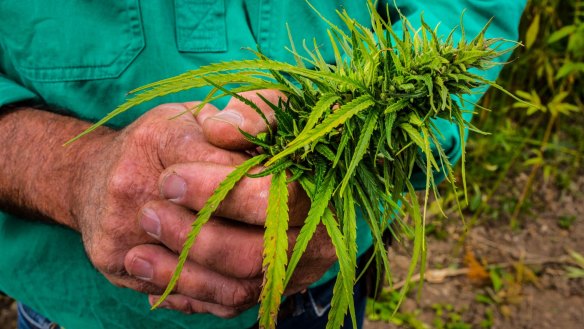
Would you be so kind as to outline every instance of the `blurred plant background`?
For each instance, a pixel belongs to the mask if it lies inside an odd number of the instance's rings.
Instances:
[[[503,180],[514,174],[528,170],[528,180],[522,189],[518,199],[507,209],[506,216],[514,227],[518,225],[518,217],[523,208],[529,205],[528,197],[537,180],[558,184],[558,188],[567,188],[582,165],[582,154],[584,150],[584,130],[582,116],[584,96],[584,8],[584,0],[531,0],[525,10],[520,29],[520,39],[525,44],[512,55],[513,62],[506,66],[499,79],[500,84],[536,106],[529,107],[492,90],[484,98],[481,105],[493,110],[489,112],[482,111],[474,124],[493,135],[483,138],[478,136],[469,142],[469,157],[473,162],[469,167],[473,189],[471,193],[475,202],[469,204],[469,209],[476,217],[489,208],[489,201]],[[496,213],[497,218],[502,214]]]
[[[397,309],[397,294],[388,287],[380,294],[378,300],[369,302],[367,328],[580,328],[584,320],[584,214],[584,171],[582,157],[584,153],[584,0],[529,0],[521,22],[520,35],[523,45],[517,49],[501,74],[498,83],[535,106],[527,106],[491,89],[482,100],[482,105],[492,111],[479,111],[472,122],[489,136],[471,134],[467,147],[467,164],[468,204],[463,205],[464,222],[462,226],[456,200],[463,196],[444,188],[441,204],[433,203],[427,226],[430,235],[428,250],[428,270],[421,294],[417,294],[419,286],[413,286],[407,300]],[[408,257],[408,244],[406,240],[390,250],[398,268]],[[444,209],[447,217],[441,214],[440,208]],[[399,284],[399,273],[395,281]]]

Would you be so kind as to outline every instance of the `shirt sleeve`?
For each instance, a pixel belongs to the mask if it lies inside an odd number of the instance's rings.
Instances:
[[[466,40],[471,40],[492,20],[486,32],[486,38],[500,38],[513,41],[518,40],[518,28],[520,19],[527,0],[446,0],[426,1],[396,0],[397,7],[408,19],[415,29],[421,27],[421,16],[430,27],[438,27],[438,36],[445,38],[454,29],[453,38],[456,43],[462,36],[461,22],[464,28]],[[453,164],[459,160],[462,154],[462,146],[459,129],[455,124],[443,119],[435,119],[436,130],[440,132],[439,136],[440,144]],[[458,103],[463,107],[465,120],[470,121],[472,117],[473,104],[478,102],[487,88],[483,88],[475,93],[464,97],[464,103]],[[411,179],[413,186],[417,189],[424,189],[426,180],[424,170],[416,170],[413,174]],[[496,80],[503,66],[497,65],[483,72],[476,70],[472,72],[490,80]],[[401,35],[401,21],[394,21],[394,30]],[[436,182],[442,181],[446,176],[443,172],[435,173]],[[496,59],[497,62],[504,63],[511,55],[508,53]],[[513,42],[502,44],[503,48],[515,46]],[[393,1],[389,1],[389,8],[392,8]],[[464,138],[468,138],[468,130],[466,130]]]
[[[13,103],[23,101],[34,99],[39,98],[35,93],[11,80],[6,77],[0,73],[0,107]]]

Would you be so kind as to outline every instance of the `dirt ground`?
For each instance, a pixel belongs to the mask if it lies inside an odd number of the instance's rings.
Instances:
[[[561,191],[552,186],[539,186],[530,199],[531,208],[524,213],[519,229],[511,229],[507,221],[481,220],[469,231],[464,244],[457,243],[462,233],[460,222],[449,222],[440,228],[443,234],[431,234],[428,239],[428,268],[426,274],[428,281],[424,284],[420,297],[409,296],[402,305],[396,319],[389,321],[366,321],[365,329],[415,328],[461,329],[470,328],[534,328],[575,329],[584,327],[584,278],[572,279],[567,276],[566,267],[575,265],[569,254],[569,249],[584,255],[584,173],[568,189]],[[407,246],[394,245],[391,254],[395,282],[399,283],[409,260]],[[15,305],[9,298],[0,296],[0,329],[16,329]],[[509,186],[516,188],[524,183],[525,177],[519,176]],[[495,279],[487,273],[493,268],[497,268]],[[567,223],[569,227],[562,228],[560,223]]]
[[[580,176],[565,192],[550,186],[540,186],[531,199],[531,208],[522,216],[520,229],[513,230],[504,220],[498,226],[492,219],[471,229],[463,246],[456,243],[461,233],[459,224],[449,224],[444,228],[448,235],[447,239],[430,236],[428,242],[428,282],[424,283],[420,297],[409,296],[400,309],[398,315],[407,320],[393,321],[367,321],[365,329],[414,328],[540,328],[571,329],[584,328],[584,278],[568,278],[566,266],[574,266],[574,259],[569,256],[570,249],[584,255],[584,174]],[[394,245],[392,258],[398,283],[408,264],[407,247]],[[497,291],[488,271],[493,267],[497,268],[501,281]],[[524,177],[518,177],[514,186],[520,186]],[[570,222],[569,228],[560,226]],[[469,256],[477,262],[469,262]]]
[[[16,304],[9,298],[0,294],[0,329],[12,329],[16,328]]]

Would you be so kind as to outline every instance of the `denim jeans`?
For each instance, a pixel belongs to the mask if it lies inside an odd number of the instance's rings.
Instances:
[[[285,304],[292,303],[291,312],[285,317],[279,320],[277,327],[279,329],[295,329],[299,328],[306,329],[321,329],[325,328],[328,319],[335,280],[331,281],[323,285],[308,290],[304,293],[291,296],[284,303],[283,307],[291,307]],[[344,321],[343,329],[361,329],[363,324],[367,297],[365,284],[365,280],[361,280],[354,286],[354,293],[353,297],[355,305],[356,320],[357,328],[353,328],[350,316],[347,314]]]
[[[17,310],[18,318],[17,323],[18,329],[59,329],[60,327],[35,311],[23,304],[17,302]]]

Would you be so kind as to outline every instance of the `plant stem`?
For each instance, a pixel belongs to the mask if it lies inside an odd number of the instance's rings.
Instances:
[[[524,188],[518,202],[515,207],[510,222],[511,227],[516,227],[518,223],[517,219],[523,205],[530,191],[534,181],[536,175],[543,162],[543,153],[548,143],[551,133],[553,127],[557,119],[557,115],[552,114],[545,131],[544,137],[541,144],[540,151],[542,155],[542,161],[537,163],[533,166],[528,179],[527,183]]]

